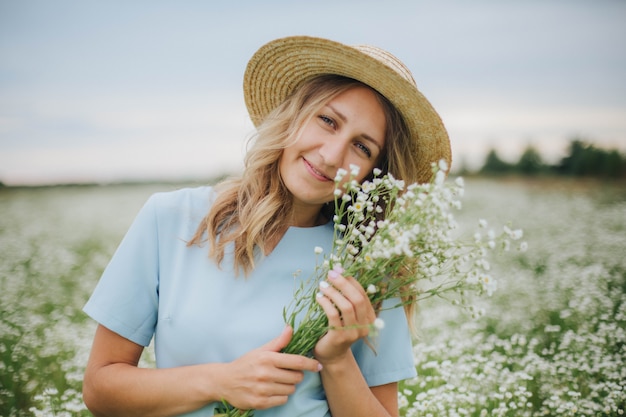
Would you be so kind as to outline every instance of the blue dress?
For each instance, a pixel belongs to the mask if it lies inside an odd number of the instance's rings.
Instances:
[[[332,222],[321,226],[306,228],[290,227],[269,256],[260,256],[252,273],[247,276],[234,274],[231,251],[227,250],[221,268],[208,258],[208,247],[186,246],[210,207],[214,193],[211,187],[200,187],[156,194],[150,197],[135,219],[104,272],[84,311],[101,325],[138,344],[146,346],[154,339],[156,366],[162,368],[217,362],[229,362],[277,337],[284,328],[283,308],[289,305],[300,282],[311,277],[318,261],[313,249],[318,246],[329,252],[332,246],[333,232]],[[354,344],[352,350],[368,385],[376,386],[416,376],[410,336],[403,308],[396,308],[380,313],[386,324],[375,340],[376,354],[361,341]],[[318,373],[307,373],[286,405],[272,409],[255,411],[255,417],[331,416]],[[186,416],[212,416],[215,404],[211,404]]]

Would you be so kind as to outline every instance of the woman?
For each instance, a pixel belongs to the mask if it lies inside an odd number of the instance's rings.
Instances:
[[[375,167],[410,182],[429,180],[431,162],[450,158],[449,139],[436,112],[419,92],[408,70],[394,57],[378,48],[346,46],[329,40],[307,37],[289,37],[270,42],[257,51],[248,64],[244,80],[246,104],[257,129],[256,139],[246,157],[243,175],[213,187],[203,187],[153,195],[142,209],[112,259],[84,310],[99,323],[84,380],[84,400],[95,416],[121,415],[162,416],[184,415],[211,416],[222,399],[241,409],[256,409],[255,416],[398,416],[397,382],[415,375],[407,317],[402,309],[388,309],[380,313],[386,325],[375,338],[376,350],[369,348],[368,331],[377,314],[359,282],[331,271],[317,298],[333,328],[316,344],[312,358],[279,353],[291,338],[292,329],[284,325],[282,314],[300,280],[309,278],[315,267],[314,247],[332,248],[332,205],[335,175],[340,168],[359,167],[358,181],[366,179]],[[141,353],[154,336],[157,369],[142,369],[137,366]]]

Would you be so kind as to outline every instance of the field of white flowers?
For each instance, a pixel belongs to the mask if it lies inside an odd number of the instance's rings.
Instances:
[[[625,188],[602,185],[581,185],[575,182],[499,181],[467,179],[464,206],[457,217],[462,226],[473,230],[477,219],[487,219],[491,227],[498,228],[510,220],[524,231],[529,248],[524,253],[513,249],[493,261],[492,270],[499,287],[492,297],[480,301],[485,313],[474,319],[443,300],[431,299],[419,308],[420,337],[414,348],[418,377],[403,384],[399,395],[403,416],[622,416],[626,410],[626,196]],[[170,185],[132,185],[125,186],[0,189],[0,412],[1,416],[89,416],[81,401],[81,379],[95,325],[80,312],[108,260],[138,209],[152,192],[176,188]]]

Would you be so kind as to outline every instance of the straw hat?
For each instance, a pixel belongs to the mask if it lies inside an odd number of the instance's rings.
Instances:
[[[304,81],[312,77],[325,74],[335,74],[355,79],[364,83],[375,89],[389,100],[403,116],[413,139],[415,157],[418,161],[418,181],[428,181],[432,174],[430,163],[445,159],[450,167],[451,155],[449,139],[445,128],[439,116],[427,99],[420,93],[410,72],[400,60],[386,51],[372,46],[350,46],[326,39],[304,36],[294,36],[274,40],[261,47],[248,62],[244,77],[244,96],[246,105],[253,123],[257,126]]]

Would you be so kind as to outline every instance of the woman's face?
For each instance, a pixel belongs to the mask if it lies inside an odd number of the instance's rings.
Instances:
[[[352,164],[360,167],[357,181],[364,179],[376,166],[381,159],[385,143],[386,118],[382,107],[373,91],[365,87],[355,87],[340,94],[324,105],[303,128],[299,140],[295,143],[285,148],[279,162],[280,175],[285,185],[294,197],[294,204],[319,206],[333,199],[335,177],[338,169],[342,168],[349,172]]]

